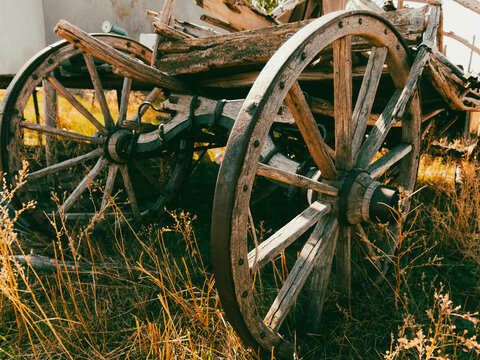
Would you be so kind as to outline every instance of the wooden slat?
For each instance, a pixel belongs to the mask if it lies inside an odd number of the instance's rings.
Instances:
[[[196,4],[205,10],[231,26],[233,28],[239,30],[243,30],[261,28],[274,25],[278,23],[272,18],[265,14],[260,10],[256,8],[245,0],[196,0]]]
[[[263,176],[289,184],[300,187],[313,190],[318,192],[332,196],[338,196],[338,190],[336,187],[323,183],[313,180],[309,178],[280,169],[275,167],[259,163],[257,170],[257,175]]]
[[[460,4],[468,9],[480,14],[480,2],[476,0],[453,0],[456,2]]]
[[[356,163],[356,166],[363,169],[367,168],[381,146],[388,132],[397,120],[393,117],[393,113],[396,107],[397,102],[401,95],[401,91],[397,90],[392,97],[372,129],[371,130],[368,137],[364,142],[360,148]]]
[[[251,250],[248,255],[249,266],[252,271],[256,271],[271,261],[315,224],[323,216],[329,213],[330,209],[330,204],[325,204],[317,201],[313,203],[305,210],[263,242],[255,249]]]
[[[99,103],[104,119],[105,125],[108,129],[112,129],[114,126],[114,122],[111,115],[105,95],[102,84],[95,65],[93,57],[89,54],[84,53],[84,58],[95,90],[96,98]]]
[[[161,22],[153,22],[152,24],[157,34],[163,37],[171,39],[182,39],[193,38],[193,36],[186,33],[178,30],[173,27],[172,27]]]
[[[340,169],[346,170],[350,170],[353,164],[352,151],[352,137],[353,133],[352,118],[352,66],[351,43],[351,35],[337,40],[333,43],[334,83],[334,103],[335,125],[335,166]]]
[[[335,166],[327,148],[328,147],[324,142],[313,115],[309,108],[309,106],[301,89],[297,81],[295,82],[289,91],[285,100],[305,142],[314,161],[324,178],[331,179],[336,179],[336,171]]]
[[[108,130],[83,106],[59,81],[52,76],[48,76],[47,80],[57,91],[60,94],[79,112],[90,122],[94,125],[101,134],[106,135],[108,134]]]
[[[382,73],[383,68],[388,51],[388,48],[384,47],[375,47],[372,48],[369,60],[355,106],[353,113],[352,120],[353,130],[354,128],[352,141],[353,161],[355,159],[362,141],[363,140],[370,116],[378,86]]]
[[[104,61],[116,67],[125,73],[130,75],[130,77],[141,82],[150,83],[159,87],[166,88],[175,91],[187,91],[191,88],[187,84],[173,77],[164,74],[152,67],[144,64],[115,49],[111,46],[89,35],[80,29],[63,20],[57,24],[54,31],[59,36],[74,44],[74,45],[95,57]]]
[[[463,38],[451,31],[449,32],[444,32],[443,35],[450,37],[456,40],[469,48],[473,51],[480,55],[480,49],[476,47],[467,40]]]
[[[20,121],[20,127],[23,128],[47,134],[59,136],[73,139],[83,141],[89,142],[97,144],[103,144],[104,140],[101,138],[84,135],[65,130],[37,124],[25,121]]]
[[[367,172],[370,173],[370,176],[375,179],[379,176],[394,164],[399,161],[408,154],[410,153],[413,148],[411,144],[404,144],[406,143],[398,145],[373,163],[367,168]]]
[[[121,172],[124,184],[132,210],[135,219],[138,220],[140,217],[140,213],[136,197],[134,190],[128,171],[127,165],[120,165],[119,167]]]
[[[84,162],[91,159],[101,156],[104,152],[103,148],[98,148],[86,154],[70,159],[64,161],[47,167],[37,171],[27,174],[27,181],[32,181],[60,171],[75,166]]]
[[[106,157],[101,157],[95,165],[82,181],[78,185],[58,210],[59,213],[62,214],[66,213],[71,207],[79,198],[86,189],[94,180],[107,163]]]
[[[327,216],[321,219],[315,228],[308,241],[303,248],[288,277],[278,294],[264,319],[265,324],[272,328],[274,331],[278,331],[280,327],[301,290],[316,263],[322,258],[331,256],[327,251],[331,251],[332,247],[332,242],[336,241],[338,230],[338,224],[335,218]]]

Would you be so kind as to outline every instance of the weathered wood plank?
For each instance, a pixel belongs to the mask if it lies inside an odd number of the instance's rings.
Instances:
[[[409,153],[411,152],[413,148],[411,144],[407,144],[403,143],[403,144],[398,145],[373,163],[368,166],[367,171],[374,180],[394,164],[399,161]]]
[[[171,39],[182,39],[193,38],[193,36],[179,30],[178,30],[171,26],[165,24],[159,21],[157,21],[152,23],[153,28],[154,26],[154,31],[159,35],[166,38]]]
[[[251,250],[248,255],[249,268],[255,272],[271,261],[316,223],[323,216],[329,213],[330,209],[330,205],[316,201],[309,206],[309,207],[264,241],[255,249]]]
[[[153,84],[159,87],[166,88],[175,91],[186,91],[190,87],[178,79],[164,74],[152,67],[144,64],[116,50],[111,46],[89,35],[77,27],[61,19],[55,28],[55,33],[91,55],[108,63],[116,67],[125,73],[130,75],[134,79],[147,83]]]
[[[336,219],[332,217],[326,216],[319,221],[307,242],[302,249],[287,279],[278,294],[264,319],[265,324],[266,324],[277,332],[280,327],[310,274],[314,266],[320,259],[327,258],[331,256],[330,252],[336,247],[333,245],[336,241],[338,230],[338,223]]]
[[[372,49],[372,50],[354,109],[352,119],[353,132],[352,147],[353,159],[354,161],[358,153],[358,150],[364,137],[370,116],[378,86],[380,81],[386,57],[389,49],[384,47],[380,48],[376,47]]]
[[[238,30],[227,23],[214,17],[206,15],[207,14],[202,14],[200,18],[200,20],[201,20],[207,23],[215,26],[230,32],[237,32]]]
[[[119,114],[118,116],[117,123],[121,126],[126,119],[128,107],[129,99],[131,91],[132,83],[132,79],[128,78],[124,78],[121,95],[120,99],[119,110]]]
[[[309,106],[301,89],[297,81],[295,82],[289,91],[285,100],[305,142],[316,165],[321,172],[323,177],[329,179],[336,179],[336,171],[335,166],[327,148],[328,147],[324,142],[313,115],[309,108]]]
[[[279,47],[292,35],[313,20],[306,20],[297,22],[238,32],[230,34],[210,36],[201,38],[170,41],[163,42],[159,51],[162,55],[155,61],[155,66],[160,70],[169,74],[191,74],[225,68],[245,68],[265,64]],[[416,44],[424,28],[424,20],[425,14],[423,10],[415,9],[407,9],[402,12],[402,16],[390,11],[383,16],[392,22],[404,37],[413,37]],[[365,43],[357,38],[353,38],[353,49],[365,47]],[[322,53],[331,53],[331,47],[327,47]]]
[[[257,170],[257,175],[263,176],[269,178],[289,184],[300,187],[313,190],[327,195],[334,196],[338,196],[338,190],[336,187],[323,183],[313,180],[312,179],[271,166],[259,163]]]
[[[336,262],[336,276],[337,284],[336,282],[337,289],[340,293],[344,295],[350,300],[351,288],[351,227],[347,225],[339,225],[338,236],[335,252]]]
[[[277,23],[274,19],[244,0],[196,0],[196,4],[219,19],[228,24],[233,28],[239,30],[243,30],[261,28],[269,26],[276,25]]]
[[[456,2],[460,4],[468,9],[480,14],[480,2],[476,0],[453,0]]]
[[[106,208],[109,203],[110,199],[111,198],[114,185],[118,170],[118,165],[116,164],[111,164],[108,170],[107,178],[104,190],[104,194],[102,198],[101,208],[101,212],[102,211]]]

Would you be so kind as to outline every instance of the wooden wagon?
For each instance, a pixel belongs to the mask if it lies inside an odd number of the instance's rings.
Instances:
[[[328,12],[344,6],[343,2],[287,1],[269,16],[242,1],[198,0],[199,5],[217,16],[204,19],[233,33],[217,34],[208,29],[176,20],[170,16],[174,1],[168,1],[162,13],[151,13],[158,36],[154,51],[128,38],[110,35],[90,35],[62,20],[54,31],[65,39],[39,53],[19,72],[7,90],[0,109],[1,135],[1,168],[9,185],[25,181],[12,200],[18,208],[35,199],[39,205],[24,214],[32,228],[46,229],[50,222],[61,218],[64,223],[112,226],[155,218],[179,190],[191,166],[192,154],[226,146],[217,181],[212,218],[212,258],[220,300],[231,324],[246,343],[288,357],[295,351],[292,336],[299,327],[319,328],[324,300],[333,278],[338,293],[351,296],[352,257],[367,258],[374,278],[384,276],[396,247],[408,214],[416,179],[420,154],[428,141],[443,133],[458,117],[459,112],[480,109],[478,78],[450,63],[441,52],[441,3],[432,1],[427,7],[386,12],[366,1],[352,2],[375,11],[355,10]],[[61,118],[57,109],[62,106],[70,107],[69,118]],[[97,112],[88,108],[87,102],[97,105]],[[87,100],[80,100],[75,94],[80,91]],[[25,160],[29,165],[29,173],[24,175]],[[119,107],[108,106],[113,100]],[[43,103],[36,94],[43,93]]]

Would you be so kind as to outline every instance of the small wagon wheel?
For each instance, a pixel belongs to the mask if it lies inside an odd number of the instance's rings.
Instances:
[[[401,193],[409,195],[414,189],[418,166],[421,116],[417,92],[405,103],[403,94],[410,69],[408,50],[395,29],[381,17],[368,12],[350,11],[329,14],[307,25],[284,44],[265,66],[248,95],[232,130],[218,177],[214,203],[212,230],[212,256],[216,281],[222,304],[232,325],[244,341],[253,346],[275,351],[280,355],[291,356],[294,349],[289,339],[302,322],[297,316],[301,311],[313,328],[318,326],[335,253],[337,288],[348,296],[351,274],[350,241],[352,237],[360,237],[378,245],[367,244],[367,250],[372,254],[376,248],[386,258],[395,251],[398,232],[403,220],[396,221],[388,206],[396,207],[403,202],[402,213],[410,211],[408,196],[400,203]],[[265,166],[268,149],[276,139],[272,127],[273,119],[285,102],[293,115],[304,145],[306,155],[310,156],[317,170],[304,177],[270,160]],[[287,198],[279,198],[273,222],[262,215],[268,211],[251,209],[251,196],[255,178],[271,177],[278,182],[309,189],[311,202],[307,209],[275,223],[292,208]],[[332,142],[324,141],[318,130],[311,97],[304,94],[306,88],[309,95],[316,93],[331,94],[334,110],[334,134]],[[311,72],[324,56],[332,66],[333,89],[322,84],[299,82],[300,75],[308,67]],[[352,75],[352,58],[366,58],[363,78]],[[304,154],[286,153],[282,154],[300,163]],[[407,106],[407,110],[401,118],[397,118],[398,108]],[[260,229],[271,231],[262,242]],[[377,226],[378,222],[388,222],[386,226]],[[374,118],[372,108],[380,115]],[[372,261],[383,267],[373,256]],[[377,238],[385,233],[383,241]],[[391,146],[384,146],[387,139]]]
[[[44,229],[51,228],[48,220],[60,214],[71,224],[86,224],[92,220],[124,219],[137,221],[162,210],[166,202],[174,197],[185,177],[191,160],[191,152],[185,141],[179,136],[161,150],[146,158],[125,159],[117,154],[130,145],[129,140],[141,133],[157,128],[163,121],[157,114],[146,106],[142,107],[141,128],[136,127],[136,133],[130,129],[138,124],[139,106],[145,99],[151,103],[162,98],[162,90],[149,84],[133,81],[108,64],[101,62],[64,40],[42,51],[23,67],[11,83],[4,97],[0,110],[1,138],[1,168],[10,184],[14,184],[25,160],[29,165],[27,184],[15,192],[14,206],[19,207],[34,199],[37,203],[36,208],[23,214],[33,228]],[[152,52],[141,44],[123,37],[108,35],[95,35],[98,39],[142,62],[150,64]],[[89,97],[79,97],[83,93]]]

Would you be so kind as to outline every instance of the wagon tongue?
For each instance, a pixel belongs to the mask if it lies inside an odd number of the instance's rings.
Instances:
[[[345,177],[339,192],[338,208],[339,220],[345,223],[353,224],[357,224],[365,221],[369,222],[386,223],[395,219],[394,215],[398,208],[400,198],[398,189],[393,187],[383,185],[377,181],[373,180],[367,172],[355,169],[349,172]]]

